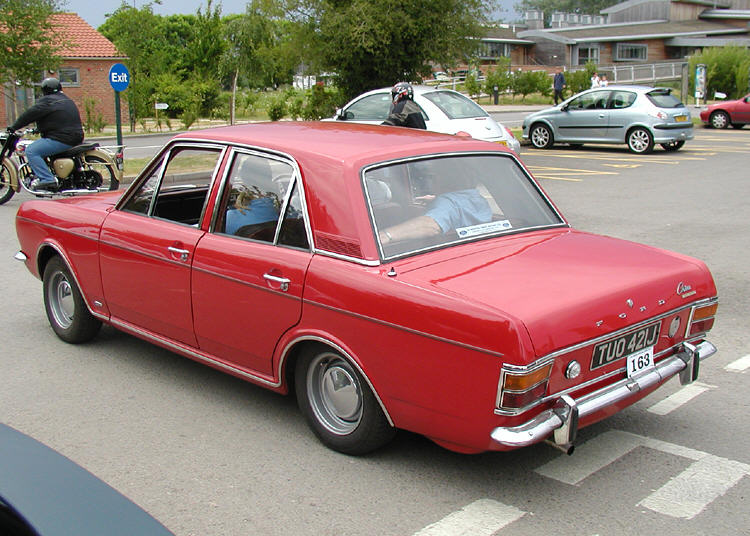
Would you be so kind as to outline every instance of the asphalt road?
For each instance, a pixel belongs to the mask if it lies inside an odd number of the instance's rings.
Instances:
[[[138,503],[178,535],[484,535],[515,536],[535,534],[586,535],[678,534],[682,536],[748,534],[747,498],[750,494],[750,452],[746,446],[750,424],[750,370],[741,358],[750,355],[748,222],[750,130],[715,131],[698,128],[697,138],[678,152],[636,156],[621,148],[522,150],[522,158],[575,227],[667,248],[703,259],[712,270],[720,292],[720,310],[711,338],[720,352],[704,362],[699,383],[683,390],[676,380],[620,414],[581,431],[574,456],[568,457],[544,444],[512,452],[464,456],[444,450],[421,437],[401,432],[390,446],[366,458],[351,458],[323,448],[308,430],[292,398],[284,398],[106,327],[90,345],[70,346],[56,339],[44,315],[40,285],[12,255],[18,250],[12,222],[16,209],[28,195],[18,195],[0,209],[0,265],[6,284],[0,314],[4,331],[0,355],[0,420],[59,450]]]

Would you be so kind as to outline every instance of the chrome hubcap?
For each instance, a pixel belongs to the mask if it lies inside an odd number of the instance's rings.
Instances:
[[[71,286],[67,278],[63,273],[57,272],[53,277],[49,289],[48,299],[51,311],[58,326],[64,329],[70,328],[74,319],[75,305]]]
[[[726,116],[722,114],[715,114],[713,117],[713,126],[716,128],[723,128],[726,126],[727,122]]]
[[[362,390],[356,374],[349,363],[342,359],[338,355],[325,353],[316,357],[308,370],[307,381],[308,394],[312,408],[318,420],[325,428],[334,433],[342,435],[349,434],[357,428],[362,416]]]

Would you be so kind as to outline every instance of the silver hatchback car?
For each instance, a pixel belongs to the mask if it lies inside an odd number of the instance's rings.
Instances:
[[[693,139],[693,126],[690,110],[671,93],[671,89],[640,86],[609,86],[584,91],[568,99],[557,106],[531,114],[523,120],[523,140],[529,140],[534,148],[550,148],[555,143],[568,143],[576,146],[586,143],[627,144],[631,152],[640,154],[651,152],[655,144],[660,144],[666,151],[675,151],[681,148],[687,140]]]

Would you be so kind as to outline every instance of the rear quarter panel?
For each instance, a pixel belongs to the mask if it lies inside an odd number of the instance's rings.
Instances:
[[[106,311],[100,309],[96,310],[91,306],[96,299],[103,302],[98,253],[99,249],[99,231],[109,208],[113,206],[115,197],[107,194],[97,194],[91,197],[51,201],[47,200],[37,200],[24,202],[19,209],[16,218],[16,230],[22,252],[27,256],[26,267],[37,277],[42,279],[45,262],[55,253],[62,256],[79,285],[89,307],[94,312],[100,315],[107,315]]]

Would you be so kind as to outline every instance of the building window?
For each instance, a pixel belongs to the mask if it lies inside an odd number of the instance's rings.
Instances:
[[[598,45],[593,46],[579,46],[578,51],[578,65],[584,65],[589,62],[593,62],[594,64],[598,64],[600,58]]]
[[[485,59],[494,59],[504,57],[510,57],[510,45],[506,43],[487,41],[482,41],[480,46],[479,53],[480,58]]]
[[[80,86],[79,69],[73,68],[61,67],[58,72],[58,76],[62,86],[69,87],[76,87]]]
[[[645,44],[616,44],[615,61],[646,61],[648,56],[648,46]]]

